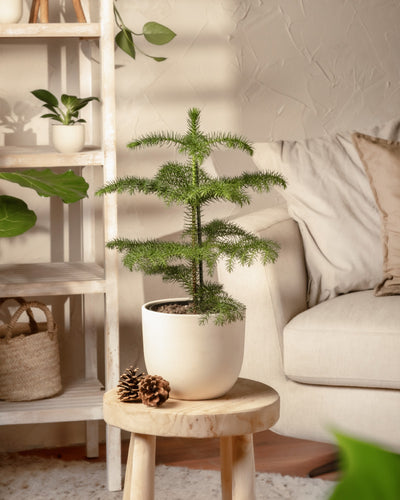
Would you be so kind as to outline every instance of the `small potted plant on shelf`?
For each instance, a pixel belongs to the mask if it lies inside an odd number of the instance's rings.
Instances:
[[[221,396],[233,386],[239,374],[243,360],[245,307],[225,292],[220,284],[211,279],[218,259],[225,259],[227,267],[231,272],[235,264],[250,265],[258,257],[265,263],[277,259],[278,245],[274,242],[260,238],[229,221],[216,219],[205,222],[203,211],[205,206],[217,201],[228,201],[241,206],[250,203],[248,188],[265,193],[273,185],[285,186],[285,180],[273,172],[244,173],[234,177],[211,177],[202,166],[204,161],[218,147],[233,149],[252,155],[253,150],[247,139],[228,133],[203,133],[200,128],[200,111],[194,107],[188,111],[188,129],[185,135],[171,132],[152,133],[131,142],[127,147],[135,149],[151,146],[172,146],[187,158],[182,162],[173,161],[162,164],[154,178],[129,177],[118,179],[102,187],[96,194],[118,192],[154,194],[163,200],[167,206],[174,204],[184,207],[185,213],[181,241],[115,239],[107,243],[108,248],[115,249],[123,254],[123,264],[130,270],[141,271],[148,275],[161,274],[164,280],[177,283],[185,290],[187,297],[180,299],[158,300],[145,304],[142,309],[144,356],[148,372],[160,375],[171,384],[171,397],[181,399],[209,399]]]
[[[80,110],[93,100],[99,101],[98,97],[93,97],[79,98],[75,96],[66,94],[61,94],[61,105],[56,96],[49,91],[44,89],[38,89],[31,92],[35,97],[44,102],[43,106],[51,112],[40,116],[43,118],[48,118],[58,122],[52,126],[52,143],[56,150],[62,153],[73,153],[81,151],[85,142],[85,130],[84,126],[85,120],[79,117]]]
[[[8,0],[0,2],[0,23],[18,23],[22,15],[23,5],[22,0]]]

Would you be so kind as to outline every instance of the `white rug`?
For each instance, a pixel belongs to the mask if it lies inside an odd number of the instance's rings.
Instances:
[[[24,457],[14,454],[0,454],[0,500],[62,500],[66,499],[85,500],[107,500],[122,499],[122,492],[109,492],[106,487],[106,479],[105,464],[85,461],[64,461],[57,459],[46,459],[34,457]],[[216,500],[221,498],[219,473],[215,471],[203,471],[178,467],[156,466],[155,494],[156,500]],[[266,473],[257,473],[256,482],[256,500],[327,500],[336,483],[319,479],[297,478]]]

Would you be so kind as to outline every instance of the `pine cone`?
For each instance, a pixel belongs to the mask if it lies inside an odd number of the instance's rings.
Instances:
[[[145,376],[145,373],[136,374],[140,370],[132,366],[125,370],[125,371],[120,377],[118,385],[117,394],[119,399],[124,402],[140,402],[141,400],[139,393],[139,383],[141,379]]]
[[[139,383],[139,396],[144,404],[148,406],[154,407],[162,405],[169,397],[170,387],[169,382],[165,380],[160,376],[147,375],[141,379]]]

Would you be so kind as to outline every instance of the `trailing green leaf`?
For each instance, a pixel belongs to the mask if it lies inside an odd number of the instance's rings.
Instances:
[[[113,6],[115,22],[119,30],[115,38],[116,45],[133,59],[136,59],[136,50],[157,62],[161,62],[167,59],[165,57],[153,56],[146,53],[138,46],[134,40],[133,36],[144,36],[146,41],[154,45],[163,45],[168,43],[177,35],[167,27],[163,25],[153,21],[148,22],[144,24],[142,33],[135,33],[129,28],[125,24],[116,6],[115,1]]]
[[[163,45],[168,43],[177,35],[173,31],[166,27],[156,22],[150,22],[144,23],[143,30],[143,34],[146,40],[150,43],[156,45]]]
[[[126,53],[132,58],[135,59],[136,55],[135,45],[133,41],[132,32],[128,29],[122,28],[115,37],[115,41],[118,47]]]

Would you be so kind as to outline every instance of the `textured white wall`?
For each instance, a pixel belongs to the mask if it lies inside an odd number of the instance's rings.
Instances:
[[[168,25],[179,35],[165,47],[140,46],[151,54],[168,56],[167,62],[156,63],[139,55],[135,62],[117,50],[116,55],[118,174],[152,175],[171,152],[158,150],[133,153],[124,146],[134,137],[153,130],[168,129],[183,131],[186,123],[186,110],[194,105],[202,109],[204,129],[230,131],[242,134],[254,141],[317,136],[343,129],[357,128],[397,117],[400,106],[399,78],[400,60],[400,4],[394,0],[118,0],[118,7],[127,25],[137,32],[148,19]],[[143,301],[168,295],[171,291],[156,279],[148,279],[120,268],[121,368],[141,362],[140,307]],[[180,229],[180,211],[165,208],[156,199],[124,195],[119,200],[119,233],[124,236],[149,237],[169,234]],[[7,62],[7,71],[0,68],[0,97],[13,106],[18,101],[27,101],[25,81],[18,76],[21,68],[29,68],[28,90],[37,87],[48,74],[54,79],[56,67],[42,68],[43,46],[36,44],[33,58],[23,46],[17,44]],[[24,252],[27,244],[32,246],[32,255],[41,255],[41,239],[46,237],[47,221],[43,220],[39,230],[11,242],[1,242],[0,259],[5,262]],[[253,168],[251,162],[239,153],[231,154],[217,153],[207,167],[223,174]],[[79,439],[80,434],[54,426],[42,433],[40,444],[51,444]],[[2,436],[0,428],[0,442],[9,448],[38,443],[37,432],[27,429],[7,438]],[[46,130],[37,117],[26,124],[44,141]],[[275,196],[256,197],[256,205],[276,203]],[[214,213],[229,214],[237,210],[223,205]],[[37,207],[46,218],[47,205]],[[7,130],[0,125],[0,141]],[[2,62],[7,51],[0,46]],[[4,182],[0,190],[5,191]]]
[[[168,56],[168,61],[157,64],[139,57],[135,64],[119,53],[117,60],[125,66],[117,70],[118,140],[119,147],[118,166],[120,174],[151,175],[168,153],[162,151],[134,153],[123,148],[134,135],[158,129],[184,130],[186,108],[197,106],[202,109],[204,129],[230,130],[244,135],[253,141],[319,136],[343,129],[356,128],[393,118],[398,114],[400,99],[399,89],[400,5],[397,1],[377,0],[257,0],[204,0],[200,2],[192,0],[145,1],[134,7],[129,0],[117,0],[128,24],[137,27],[142,20],[153,19],[169,25],[179,35],[171,44],[151,52]],[[136,359],[141,364],[139,306],[145,300],[169,295],[170,291],[157,280],[142,277],[122,269],[120,280],[122,340],[128,347],[122,350],[122,368]],[[178,211],[165,208],[155,199],[124,197],[120,204],[120,234],[140,237],[157,236],[178,230],[181,222]],[[251,162],[241,154],[219,153],[213,157],[216,172],[226,174],[252,168]],[[257,206],[277,202],[273,196],[255,197]],[[224,207],[218,213],[232,214],[236,208]],[[133,339],[129,345],[128,334]]]

